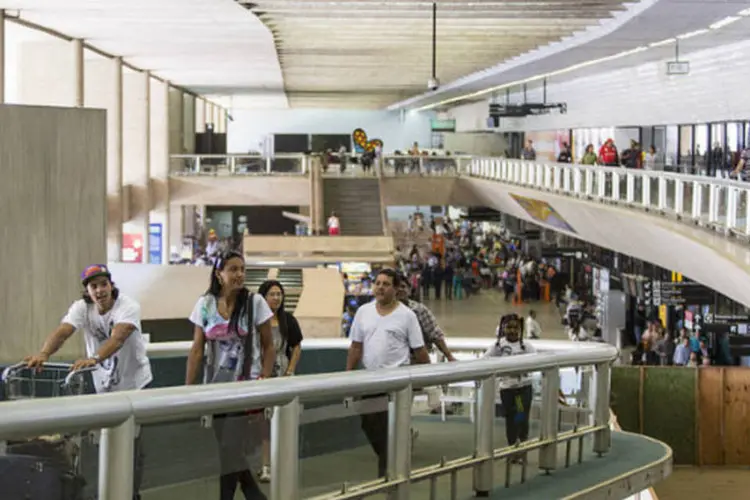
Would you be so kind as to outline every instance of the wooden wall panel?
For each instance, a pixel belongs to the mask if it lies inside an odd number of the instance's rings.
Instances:
[[[750,434],[748,422],[750,418],[750,370],[746,368],[725,368],[724,379],[724,449],[725,465],[741,465],[746,466],[750,465]],[[718,390],[722,390],[721,386]]]
[[[724,407],[724,392],[723,388],[724,368],[714,367],[701,367],[698,371],[697,404],[698,434],[698,449],[699,465],[724,465],[724,447],[722,435],[723,431]]]
[[[3,328],[0,334],[0,362],[15,361],[39,349],[44,339],[59,322],[72,301],[80,296],[79,274],[85,265],[106,261],[106,115],[101,110],[16,106],[0,106],[0,244],[2,248],[0,263],[0,316],[3,320]],[[60,354],[68,358],[82,354],[82,343],[79,335]]]

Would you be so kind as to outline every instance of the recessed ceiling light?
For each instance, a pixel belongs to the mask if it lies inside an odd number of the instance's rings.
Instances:
[[[733,23],[739,20],[741,18],[738,16],[730,16],[725,18],[710,25],[710,29],[719,29],[723,27]]]

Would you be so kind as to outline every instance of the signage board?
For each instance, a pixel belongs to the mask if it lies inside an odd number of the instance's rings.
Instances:
[[[128,263],[143,263],[143,235],[136,233],[124,233],[122,236],[122,261]]]
[[[685,61],[668,61],[667,64],[667,75],[685,75],[689,74],[690,70],[690,66],[689,62]]]
[[[151,223],[149,226],[149,263],[154,264],[162,264],[163,234],[163,225],[160,223]]]
[[[651,282],[651,299],[654,306],[666,305],[671,306],[690,304],[704,304],[713,302],[713,292],[704,286],[696,283],[678,282],[677,283],[658,281]]]

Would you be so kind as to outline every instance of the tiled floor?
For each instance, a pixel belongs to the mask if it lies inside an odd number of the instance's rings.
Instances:
[[[563,330],[558,313],[553,303],[537,302],[517,306],[505,302],[503,294],[494,290],[483,290],[480,294],[460,300],[432,299],[424,303],[431,308],[447,336],[460,337],[483,337],[494,338],[496,326],[501,315],[515,312],[525,316],[531,308],[536,311],[538,320],[542,328],[544,338],[553,339],[567,339]]]
[[[718,468],[676,467],[671,476],[657,485],[655,490],[659,500],[713,499],[712,498],[727,500],[742,500],[750,498],[750,471],[746,468]]]

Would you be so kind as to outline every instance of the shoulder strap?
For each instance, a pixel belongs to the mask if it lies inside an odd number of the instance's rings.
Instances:
[[[244,380],[250,380],[252,367],[253,349],[253,338],[255,329],[254,320],[254,293],[248,293],[248,298],[245,306],[246,310],[248,327],[247,333],[244,344],[244,356],[242,370],[242,375]]]

